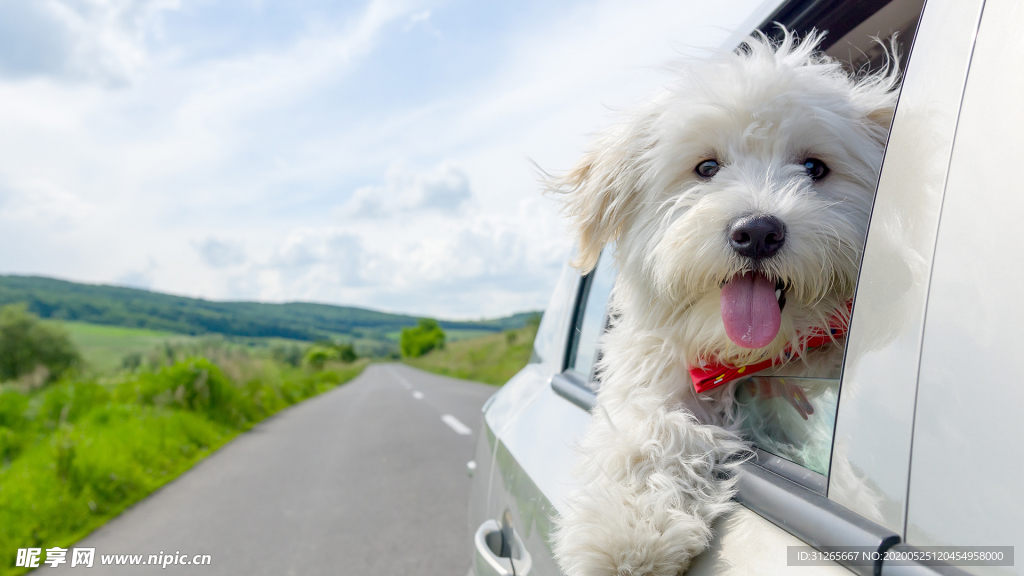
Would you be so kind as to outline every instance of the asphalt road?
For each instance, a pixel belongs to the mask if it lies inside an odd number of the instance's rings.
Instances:
[[[369,366],[357,380],[279,413],[242,435],[169,484],[76,544],[97,549],[93,568],[84,571],[84,575],[161,573],[167,571],[205,575],[373,575],[462,576],[471,562],[467,517],[470,482],[465,463],[472,458],[483,403],[495,391],[495,387],[437,376],[397,364]],[[100,556],[111,554],[149,554],[211,555],[210,566],[100,566]],[[83,574],[81,567],[70,568],[71,551],[57,573]],[[48,574],[54,570],[46,566],[35,573]]]

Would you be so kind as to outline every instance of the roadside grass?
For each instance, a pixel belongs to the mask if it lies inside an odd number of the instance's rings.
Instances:
[[[532,350],[536,329],[535,325],[522,328],[470,339],[449,342],[444,349],[434,350],[418,358],[403,358],[403,362],[411,366],[439,374],[501,386],[528,363]]]
[[[330,363],[322,370],[293,366],[233,348],[209,350],[208,358],[186,357],[157,369],[144,369],[100,380],[86,377],[69,378],[28,393],[8,384],[0,387],[0,575],[25,573],[26,569],[13,567],[17,548],[67,548],[97,527],[185,471],[243,431],[284,408],[331,389],[358,376],[368,363],[365,359],[352,364]]]
[[[444,331],[448,342],[455,342],[477,338],[497,334],[493,331],[481,330],[455,329],[449,329]]]

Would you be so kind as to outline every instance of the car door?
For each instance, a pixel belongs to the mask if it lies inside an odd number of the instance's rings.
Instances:
[[[908,473],[909,481],[903,519],[905,550],[932,550],[939,545],[945,561],[957,560],[949,552],[981,552],[978,557],[955,563],[964,572],[974,574],[1021,574],[1021,568],[1012,564],[1013,547],[1024,544],[1024,504],[1017,492],[1024,474],[1024,425],[1019,414],[1024,395],[1014,361],[1023,345],[1024,310],[1016,304],[1024,293],[1024,271],[1018,264],[1018,246],[1004,241],[1004,233],[1014,236],[1024,215],[1024,203],[1019,166],[1024,149],[1024,113],[1019,96],[1024,88],[1024,10],[1018,1],[988,0],[984,3],[959,108],[955,137],[949,151],[929,273],[926,314],[923,322]],[[885,574],[908,569],[895,566]]]

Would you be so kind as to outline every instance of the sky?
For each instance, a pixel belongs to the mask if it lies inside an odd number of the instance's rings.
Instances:
[[[315,0],[0,0],[0,274],[27,274],[134,287],[214,300],[309,301],[447,318],[481,318],[544,308],[572,242],[556,199],[543,194],[533,162],[552,173],[569,169],[595,133],[672,81],[666,64],[700,54],[699,48],[732,44],[773,10],[774,0],[678,0],[611,2],[563,0],[373,0],[364,3]]]

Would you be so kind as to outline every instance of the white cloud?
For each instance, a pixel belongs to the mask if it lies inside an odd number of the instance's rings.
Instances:
[[[363,285],[363,250],[360,239],[353,235],[334,230],[323,230],[301,229],[291,233],[280,248],[270,258],[267,269],[279,271],[281,277],[278,284],[285,283],[289,288],[315,280],[312,285],[317,286],[320,280],[327,281],[333,286],[353,287]]]
[[[432,10],[428,9],[409,16],[403,28],[403,32],[407,33],[415,28],[420,27],[424,29],[430,34],[439,38],[442,34],[431,22]]]
[[[0,219],[34,223],[37,224],[60,223],[66,226],[80,224],[94,214],[93,206],[73,192],[42,177],[17,180],[4,178],[0,174],[0,205],[4,206]]]
[[[154,279],[153,275],[157,267],[153,259],[150,259],[144,267],[133,268],[119,275],[115,278],[114,283],[118,285],[147,290],[152,288]]]
[[[0,74],[18,77],[45,76],[71,80],[93,80],[116,85],[130,82],[148,63],[147,37],[158,28],[162,13],[179,7],[179,0],[31,0],[6,0],[0,3]]]
[[[362,187],[356,190],[341,213],[358,218],[384,218],[405,212],[420,212],[424,210],[435,210],[442,213],[455,214],[472,198],[469,180],[465,173],[451,164],[445,163],[426,173],[415,174],[399,164],[393,164],[386,172],[383,185]]]
[[[210,237],[200,243],[194,244],[195,248],[206,263],[213,268],[217,269],[221,269],[242,264],[246,261],[246,256],[244,250],[238,245],[232,242],[220,240],[214,237]]]

